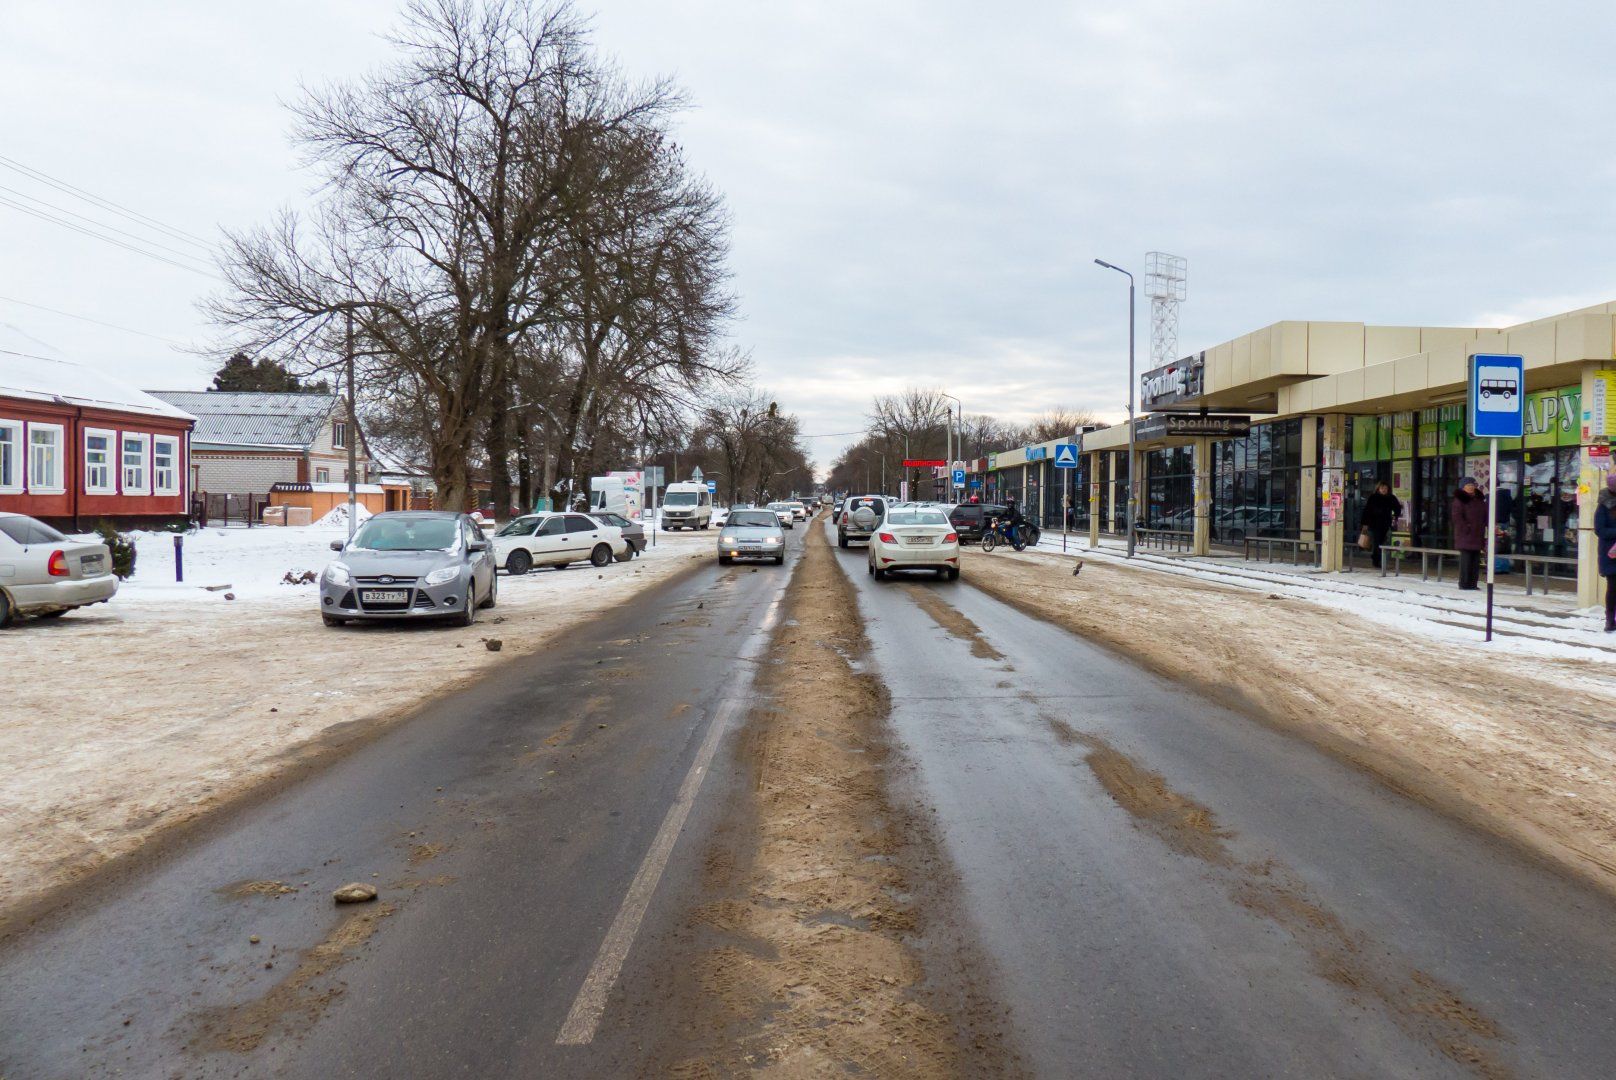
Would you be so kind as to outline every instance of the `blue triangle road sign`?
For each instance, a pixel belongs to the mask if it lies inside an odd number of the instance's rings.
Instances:
[[[1070,443],[1059,443],[1054,446],[1054,463],[1057,468],[1075,468],[1078,464],[1078,449],[1076,444]]]

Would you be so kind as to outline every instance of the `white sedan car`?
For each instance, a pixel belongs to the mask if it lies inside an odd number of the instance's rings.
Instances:
[[[626,561],[630,556],[630,546],[620,529],[579,513],[550,512],[524,516],[514,519],[495,533],[493,543],[496,566],[513,575],[521,575],[538,566],[553,566],[560,569],[574,562],[588,561],[597,567],[603,567],[615,560]]]
[[[75,608],[107,601],[117,592],[118,582],[112,571],[110,552],[104,543],[69,540],[60,532],[31,517],[13,513],[0,513],[0,629],[6,626],[16,614],[55,618]]]
[[[944,513],[939,510],[921,507],[892,507],[871,534],[868,545],[868,572],[880,581],[897,570],[929,569],[950,580],[958,579],[960,557],[958,535]]]
[[[776,514],[782,527],[786,529],[792,529],[797,518],[791,503],[782,501],[768,503],[767,509]]]

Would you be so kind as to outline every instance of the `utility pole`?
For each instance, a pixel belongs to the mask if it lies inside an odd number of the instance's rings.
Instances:
[[[347,534],[350,543],[356,531],[357,487],[357,448],[358,432],[355,399],[355,369],[352,309],[346,312],[346,329],[345,336],[348,431],[347,435],[348,463],[347,467],[348,493]]]
[[[1128,457],[1127,482],[1128,486],[1125,516],[1127,558],[1132,558],[1135,553],[1135,512],[1137,477],[1137,464],[1135,458],[1135,281],[1132,273],[1096,257],[1095,264],[1124,274],[1129,281],[1128,327],[1129,349],[1127,410],[1128,414]]]

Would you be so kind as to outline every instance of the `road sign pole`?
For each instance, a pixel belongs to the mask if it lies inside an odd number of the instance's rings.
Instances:
[[[1498,465],[1498,439],[1493,437],[1490,441],[1490,460],[1488,490],[1487,578],[1485,640],[1491,642],[1493,634],[1494,586],[1496,559],[1496,541],[1497,519],[1496,500]]]
[[[1062,507],[1063,525],[1062,550],[1064,555],[1067,551],[1068,539],[1071,511],[1071,468],[1064,471],[1065,485],[1065,494]]]

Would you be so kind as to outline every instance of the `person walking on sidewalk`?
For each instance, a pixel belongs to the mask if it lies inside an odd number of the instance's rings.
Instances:
[[[1360,528],[1368,532],[1371,542],[1371,557],[1373,566],[1379,568],[1382,562],[1381,550],[1393,526],[1403,513],[1403,504],[1392,492],[1388,483],[1381,481],[1365,502],[1360,515]]]
[[[1455,547],[1460,553],[1459,589],[1464,590],[1477,590],[1482,553],[1485,549],[1488,513],[1487,498],[1479,491],[1475,477],[1463,477],[1451,503],[1451,515]]]
[[[1608,633],[1616,631],[1616,471],[1607,475],[1604,489],[1599,494],[1594,519],[1594,528],[1598,543],[1599,572],[1606,580],[1605,613],[1604,631]]]

